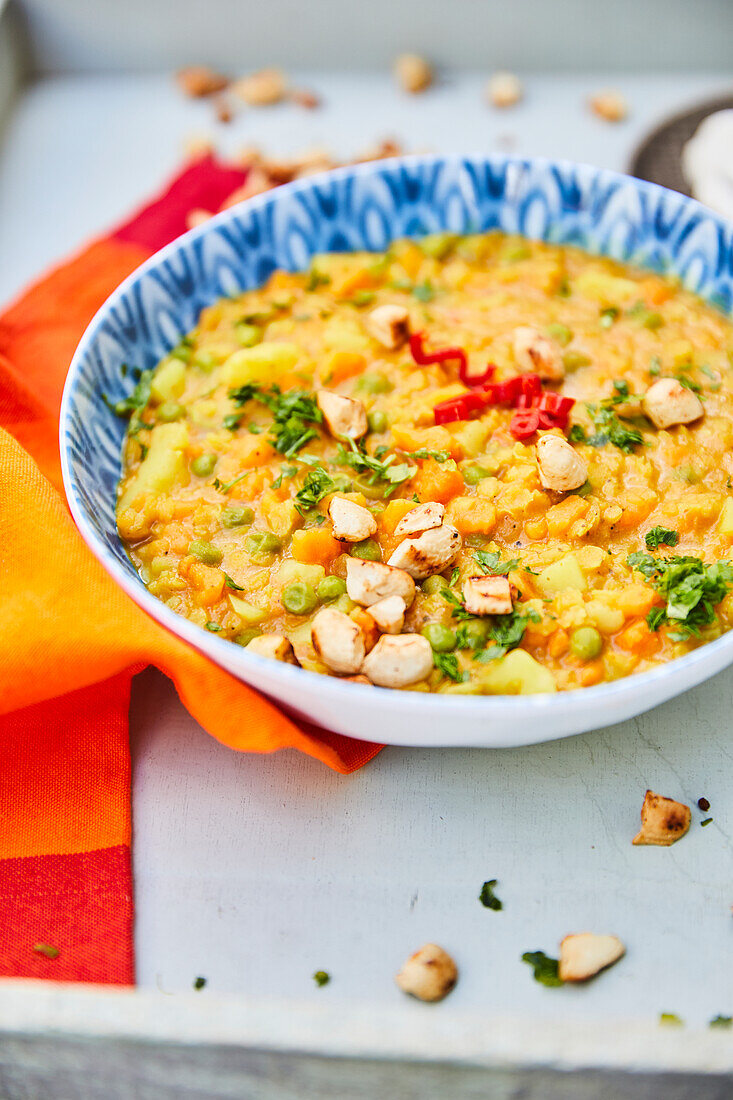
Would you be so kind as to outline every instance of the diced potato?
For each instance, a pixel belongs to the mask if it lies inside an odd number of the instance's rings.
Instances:
[[[228,357],[222,368],[225,382],[230,386],[235,387],[256,382],[269,383],[275,381],[292,370],[301,355],[301,348],[295,343],[266,341],[252,347],[239,349]]]
[[[480,420],[468,421],[458,430],[453,435],[466,457],[475,457],[483,451],[491,430],[489,425]]]
[[[273,533],[282,539],[287,538],[304,520],[291,500],[280,501],[262,500],[262,510],[268,525]]]
[[[125,511],[140,497],[156,497],[169,490],[178,481],[183,479],[187,472],[183,452],[188,442],[188,430],[185,424],[175,422],[167,424],[160,424],[152,429],[148,454],[118,501],[118,513]]]
[[[255,625],[265,620],[268,612],[230,593],[229,597],[232,608],[240,617],[247,626]]]
[[[315,587],[325,578],[325,568],[321,565],[305,563],[290,559],[283,562],[272,579],[272,583],[280,587],[284,587],[294,582],[301,582],[309,584]]]
[[[587,603],[586,610],[591,623],[597,627],[603,634],[611,634],[621,629],[625,620],[624,614],[620,609],[611,607],[599,599],[594,599]]]
[[[151,384],[151,397],[158,403],[177,400],[185,389],[186,367],[180,359],[172,359],[163,363],[154,374]]]
[[[723,505],[718,522],[718,528],[722,535],[733,536],[733,499],[727,498]]]
[[[592,268],[588,268],[579,275],[574,284],[575,289],[581,294],[607,306],[611,306],[639,299],[641,295],[640,287],[637,282],[599,270]]]
[[[552,673],[540,664],[525,650],[515,649],[502,658],[483,667],[479,677],[483,692],[490,694],[502,694],[521,695],[556,692],[557,687]]]
[[[569,588],[576,589],[583,592],[586,588],[586,579],[574,554],[570,553],[543,569],[535,580],[536,586],[543,596],[550,597]]]
[[[325,323],[323,331],[323,339],[326,347],[335,351],[348,352],[354,354],[362,354],[369,350],[370,344],[370,339],[365,333],[358,322],[350,318],[335,317],[330,319]]]

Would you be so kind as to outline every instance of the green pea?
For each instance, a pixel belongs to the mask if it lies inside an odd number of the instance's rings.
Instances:
[[[474,549],[483,549],[488,541],[488,536],[477,534],[466,536],[465,545]]]
[[[393,388],[392,383],[388,380],[384,374],[376,372],[369,374],[364,374],[357,381],[356,388],[358,392],[373,394],[380,394],[390,392]]]
[[[382,411],[376,410],[368,413],[368,423],[370,431],[377,433],[382,433],[387,430],[389,423],[387,415]]]
[[[567,370],[573,370],[590,364],[591,360],[588,356],[581,352],[574,350],[569,350],[563,356],[563,361],[564,365]]]
[[[422,251],[428,256],[437,260],[443,260],[451,252],[457,241],[457,235],[450,233],[445,232],[427,235],[417,242]]]
[[[195,556],[205,564],[215,566],[221,563],[223,556],[223,552],[216,546],[212,543],[201,540],[195,540],[190,543],[189,548],[189,553]]]
[[[641,319],[642,326],[654,332],[664,324],[664,318],[659,312],[653,311],[645,311]]]
[[[593,627],[585,626],[575,629],[570,638],[570,648],[574,655],[583,660],[590,660],[598,656],[601,651],[603,643],[600,633]]]
[[[465,483],[469,485],[476,485],[482,480],[491,476],[488,470],[484,467],[480,465],[472,465],[463,469],[462,472]]]
[[[500,259],[504,263],[511,264],[531,257],[531,249],[525,244],[521,242],[509,242],[502,247]]]
[[[282,590],[281,601],[286,610],[294,614],[303,615],[309,614],[317,606],[318,600],[316,592],[312,586],[304,582],[293,582]]]
[[[352,545],[351,550],[351,556],[372,561],[382,561],[381,549],[378,543],[372,539],[366,539]]]
[[[343,579],[335,576],[327,576],[316,586],[316,594],[321,601],[326,602],[336,599],[346,592],[346,584]]]
[[[491,629],[489,622],[478,620],[473,621],[469,621],[464,624],[464,632],[467,643],[467,648],[474,649],[481,648],[487,640]]]
[[[219,363],[219,357],[210,351],[203,349],[196,352],[191,359],[191,365],[205,373],[210,373]]]
[[[189,343],[181,342],[178,346],[174,347],[169,353],[169,357],[178,359],[187,364],[191,359],[193,352]]]
[[[221,518],[221,523],[223,527],[228,528],[250,525],[254,519],[254,512],[252,508],[247,506],[229,506],[223,512]]]
[[[213,471],[218,460],[218,455],[211,453],[205,453],[200,455],[191,462],[191,470],[196,476],[203,477],[209,476]]]
[[[552,323],[547,328],[547,334],[563,347],[567,346],[573,338],[573,331],[567,326],[561,323]]]
[[[176,402],[166,401],[159,406],[157,410],[157,417],[160,421],[167,422],[172,422],[178,420],[185,414],[185,410],[183,406]]]
[[[456,645],[456,635],[454,631],[444,625],[437,623],[428,623],[422,629],[421,633],[429,642],[432,648],[436,652],[447,652],[453,650]]]
[[[383,499],[384,491],[384,486],[378,484],[371,484],[371,475],[366,475],[363,477],[355,478],[353,482],[354,488],[363,494],[367,499],[378,500]]]
[[[237,644],[241,646],[246,646],[256,637],[261,636],[262,632],[259,628],[253,627],[245,630],[236,635],[233,640]]]
[[[423,593],[430,596],[439,594],[446,586],[446,583],[443,577],[439,575],[433,575],[422,582],[422,586],[421,586]]]
[[[236,335],[239,342],[243,347],[251,347],[262,341],[262,329],[256,325],[241,322],[236,324],[235,329]]]
[[[252,560],[257,564],[269,564],[275,553],[281,549],[282,545],[281,540],[276,536],[269,532],[257,532],[248,537],[245,544],[245,549]]]

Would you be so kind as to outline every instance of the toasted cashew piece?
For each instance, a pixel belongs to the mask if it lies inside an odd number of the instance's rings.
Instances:
[[[647,789],[641,811],[641,829],[631,842],[635,845],[671,846],[689,830],[691,819],[691,811],[687,805],[657,794]]]
[[[395,304],[384,304],[377,307],[368,314],[365,320],[366,327],[370,335],[387,349],[395,350],[405,343],[410,334],[409,323],[409,313],[405,307]]]
[[[415,597],[415,584],[413,579],[407,572],[382,563],[349,557],[346,562],[346,580],[348,596],[357,603],[368,607],[390,596],[401,596],[405,602],[406,606],[410,606]]]
[[[432,647],[425,638],[417,634],[404,634],[396,635],[384,634],[364,660],[362,670],[372,682],[380,686],[396,688],[403,687],[427,678],[433,667]]]
[[[507,577],[503,576],[474,576],[467,579],[464,585],[464,604],[466,611],[474,615],[503,614],[510,614],[512,610],[512,601],[511,586]]]
[[[355,674],[357,675],[347,676],[342,678],[346,681],[356,683],[360,683],[369,686],[374,686],[371,682],[365,675],[361,674]]]
[[[284,635],[273,633],[258,636],[252,639],[244,649],[249,652],[272,659],[293,664],[297,664],[291,643]]]
[[[453,525],[443,522],[441,526],[425,531],[416,538],[406,538],[397,547],[388,560],[388,564],[404,570],[417,580],[424,579],[433,574],[438,573],[453,563],[461,550],[462,542],[461,535]]]
[[[365,642],[360,628],[347,614],[324,606],[313,619],[311,631],[311,638],[314,649],[325,665],[333,671],[341,673],[358,673],[365,655]]]
[[[358,542],[367,538],[376,532],[377,528],[376,520],[369,510],[353,501],[335,495],[330,502],[328,511],[333,524],[333,534],[334,538],[350,542]]]
[[[625,953],[625,946],[618,937],[611,935],[599,935],[588,932],[568,935],[561,941],[558,974],[561,980],[567,982],[578,982],[587,980],[619,960]]]
[[[406,993],[425,1001],[435,1002],[443,999],[455,986],[458,976],[456,964],[443,948],[433,943],[427,943],[407,959],[395,977],[396,984]]]
[[[561,351],[556,343],[533,327],[521,326],[514,330],[513,345],[515,360],[521,371],[535,373],[545,380],[558,381],[564,379],[565,371]]]
[[[565,492],[578,488],[584,484],[588,475],[586,464],[568,441],[558,435],[548,434],[540,437],[537,442],[536,449],[540,481],[543,487],[554,491]]]
[[[364,405],[358,400],[345,397],[327,390],[318,390],[317,395],[317,403],[323,415],[331,434],[337,438],[346,436],[356,440],[365,435],[368,429],[367,415]]]
[[[441,525],[444,517],[445,509],[443,503],[433,502],[427,502],[417,506],[406,513],[396,526],[394,532],[396,536],[402,537],[421,533]]]
[[[492,75],[486,87],[486,98],[495,106],[501,108],[511,107],[519,102],[523,96],[523,87],[519,78],[514,73],[501,71]]]
[[[679,424],[687,424],[700,418],[704,413],[704,408],[699,398],[691,390],[684,386],[676,379],[661,378],[647,390],[642,402],[643,411],[658,429],[664,429]]]
[[[406,609],[406,604],[402,596],[391,596],[372,604],[369,608],[369,613],[374,620],[379,630],[383,633],[395,635],[402,631],[404,624]]]
[[[432,68],[426,59],[418,55],[412,54],[402,54],[395,59],[394,70],[396,78],[403,90],[411,94],[419,94],[428,88],[433,80],[433,73]]]

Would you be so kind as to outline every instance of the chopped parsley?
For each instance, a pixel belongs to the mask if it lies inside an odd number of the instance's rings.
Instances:
[[[330,982],[330,975],[327,971],[319,970],[313,974],[313,979],[319,988],[324,986]]]
[[[285,477],[292,478],[298,471],[298,467],[293,465],[283,464],[281,467],[281,473],[272,483],[271,488],[278,489],[282,486],[283,480]]]
[[[226,483],[222,483],[218,478],[214,479],[213,485],[219,492],[226,493],[236,484],[242,480],[247,476],[248,470]]]
[[[588,441],[586,430],[581,424],[572,424],[569,434],[569,438],[570,442],[581,443],[587,443]]]
[[[275,384],[267,391],[256,385],[250,383],[229,391],[229,398],[240,408],[253,399],[267,406],[273,414],[273,423],[271,429],[275,449],[287,457],[292,457],[308,442],[319,434],[312,425],[320,425],[323,421],[323,416],[313,395],[305,391],[294,390],[283,394]],[[231,428],[236,427],[241,419],[241,415],[234,414],[225,418],[225,426]]]
[[[205,629],[210,632],[221,632],[222,628],[219,624],[214,621],[207,621],[205,624]]]
[[[504,646],[493,644],[480,651],[476,654],[474,659],[480,663],[487,663],[505,656],[508,649]]]
[[[434,666],[438,669],[446,676],[458,683],[466,681],[469,677],[467,673],[459,669],[457,658],[454,653],[448,653],[434,652],[433,655]]]
[[[106,395],[102,395],[104,402],[118,417],[130,419],[129,435],[136,435],[144,425],[142,418],[142,412],[148,404],[151,394],[151,387],[153,376],[153,370],[145,370],[140,373],[139,379],[132,391],[127,397],[112,404]]]
[[[673,377],[683,386],[692,392],[698,395],[702,393],[702,389],[700,385],[691,380],[687,375],[680,371],[675,373]]]
[[[202,989],[206,986],[207,982],[207,978],[200,976],[195,978],[193,985],[193,989],[198,991]]]
[[[433,458],[436,462],[441,463],[448,461],[450,457],[450,452],[443,450],[432,450],[425,448],[420,448],[411,452],[410,451],[412,457],[416,459],[424,459]]]
[[[397,463],[395,454],[389,455],[385,460],[381,457],[386,451],[381,451],[379,458],[368,454],[359,447],[353,439],[348,439],[350,451],[340,445],[336,461],[342,464],[348,465],[360,472],[370,475],[369,484],[374,485],[380,480],[387,482],[383,496],[388,497],[398,485],[412,478],[417,470],[407,462]]]
[[[496,551],[480,551],[475,551],[474,558],[481,569],[485,574],[498,575],[507,575],[510,571],[514,570],[520,565],[520,558],[513,558],[502,562],[500,553]]]
[[[564,984],[558,974],[558,960],[549,957],[542,951],[524,952],[520,959],[533,967],[533,977],[539,983],[549,987],[558,987]]]
[[[494,911],[499,911],[503,909],[503,903],[496,896],[493,889],[497,884],[498,880],[494,879],[483,883],[479,896],[479,900],[483,906]]]
[[[700,823],[701,827],[704,827],[708,825],[713,822],[714,819],[711,817],[707,817],[709,818],[703,819]]]
[[[627,556],[627,564],[641,573],[666,600],[665,608],[652,608],[647,617],[647,623],[652,631],[666,624],[677,626],[677,633],[669,635],[673,641],[681,641],[700,633],[700,628],[715,622],[715,608],[724,598],[733,584],[733,567],[729,562],[721,561],[707,565],[698,557],[675,556],[659,560],[641,551]]]
[[[646,533],[645,538],[647,549],[652,550],[656,550],[661,545],[672,547],[676,546],[679,541],[679,535],[677,531],[659,526],[655,526]]]
[[[224,571],[225,583],[226,587],[235,591],[244,591],[244,587],[239,585]]]
[[[727,1029],[733,1027],[733,1017],[729,1016],[719,1015],[711,1019],[708,1026],[711,1028],[723,1028]]]
[[[600,318],[600,324],[602,328],[607,329],[611,327],[613,323],[617,320],[620,314],[618,307],[612,306],[601,311]]]
[[[597,432],[585,440],[591,446],[600,447],[608,443],[612,444],[624,453],[629,454],[633,453],[635,447],[643,442],[643,438],[639,430],[622,424],[615,412],[610,408],[586,403],[586,408]]]
[[[664,1012],[659,1014],[659,1021],[661,1025],[679,1027],[683,1026],[684,1022],[677,1014]]]
[[[295,495],[296,509],[301,515],[313,508],[327,495],[337,489],[337,484],[323,467],[317,466],[308,473],[301,488]]]
[[[312,292],[316,290],[320,287],[329,285],[331,282],[331,278],[327,275],[318,271],[315,269],[311,269],[304,289],[308,292]]]
[[[60,952],[57,947],[44,943],[36,943],[33,947],[33,952],[51,959],[55,959],[59,956]]]

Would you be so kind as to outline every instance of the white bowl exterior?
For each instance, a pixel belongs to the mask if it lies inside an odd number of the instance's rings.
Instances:
[[[687,285],[729,313],[733,296],[733,230],[711,212],[681,195],[607,171],[568,163],[477,157],[411,157],[348,168],[289,185],[230,209],[153,255],[116,290],[89,325],[71,364],[61,409],[60,438],[64,483],[74,519],[90,548],[125,591],[154,618],[237,677],[261,691],[293,713],[325,727],[357,738],[399,745],[512,747],[557,738],[621,721],[656,706],[708,678],[733,662],[733,632],[668,665],[609,684],[553,695],[472,697],[385,690],[341,681],[257,657],[179,617],[146,590],[122,548],[114,521],[114,502],[124,425],[110,412],[101,395],[121,399],[133,385],[118,370],[123,362],[150,368],[196,321],[201,308],[225,294],[259,285],[274,267],[302,269],[316,251],[365,248],[379,251],[394,237],[445,230],[468,232],[496,227],[542,239],[579,245],[593,252],[680,274]]]

